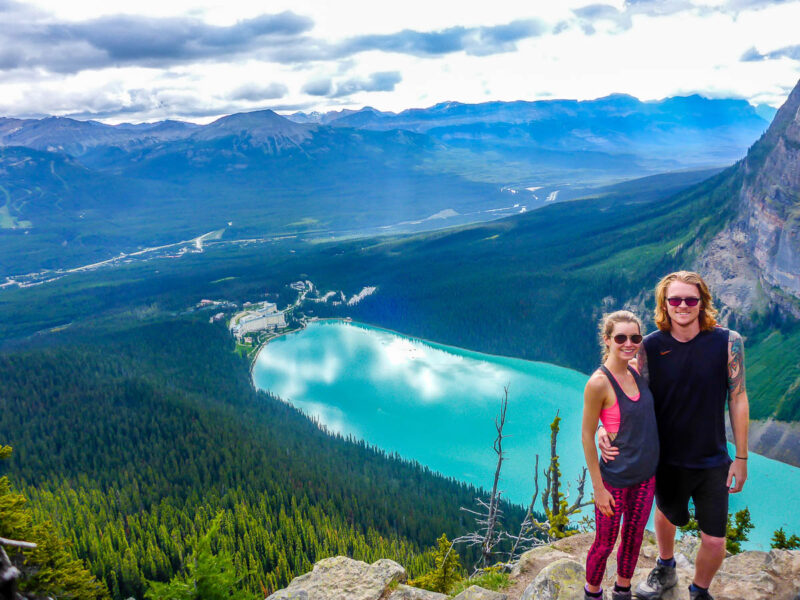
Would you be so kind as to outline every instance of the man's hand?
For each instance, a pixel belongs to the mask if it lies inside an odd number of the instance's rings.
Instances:
[[[605,517],[612,517],[614,514],[615,501],[613,497],[607,489],[603,488],[594,490],[594,501],[596,506]]]
[[[747,478],[747,460],[735,459],[730,466],[727,480],[727,484],[730,493],[737,493],[741,491]]]
[[[603,462],[613,461],[619,453],[619,451],[617,447],[611,445],[611,440],[605,428],[601,426],[598,430],[597,436],[598,438],[598,444]]]

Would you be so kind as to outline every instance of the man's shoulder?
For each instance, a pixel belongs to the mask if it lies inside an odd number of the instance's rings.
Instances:
[[[660,330],[656,330],[651,332],[644,337],[643,342],[646,350],[650,350],[655,347],[662,345],[668,339],[672,337]]]
[[[726,342],[737,338],[741,338],[740,334],[734,330],[726,328],[720,325],[717,325],[707,332],[709,335]]]
[[[742,340],[743,336],[736,330],[723,327],[724,326],[717,325],[714,329],[714,331],[718,332],[718,335],[725,335],[730,341],[737,340]]]

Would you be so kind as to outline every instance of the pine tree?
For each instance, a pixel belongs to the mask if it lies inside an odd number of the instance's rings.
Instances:
[[[771,544],[771,548],[776,549],[796,550],[800,550],[800,536],[793,534],[787,538],[786,534],[783,528],[780,528],[773,533]]]
[[[729,513],[727,517],[726,532],[726,550],[732,554],[737,554],[741,552],[741,543],[748,540],[749,532],[755,527],[751,520],[748,507],[736,512],[733,516]],[[698,537],[700,534],[699,526],[695,517],[694,510],[690,510],[690,518],[686,525],[680,527],[682,533]]]
[[[91,600],[108,600],[108,590],[89,573],[80,562],[71,557],[65,542],[54,533],[54,528],[50,522],[35,524],[25,496],[14,490],[7,476],[2,476],[0,480],[0,537],[25,541],[35,544],[35,548],[9,552],[11,559],[21,571],[20,592],[57,597],[70,597]],[[12,449],[4,444],[0,449],[0,460],[11,457]]]
[[[458,553],[454,550],[453,545],[447,538],[445,533],[437,540],[437,548],[435,556],[436,569],[416,579],[408,582],[413,586],[439,593],[446,593],[459,581],[463,578],[463,571]]]
[[[211,550],[211,540],[219,530],[224,514],[220,511],[213,521],[208,531],[197,539],[194,551],[187,561],[185,572],[175,577],[167,584],[150,581],[150,588],[144,596],[149,600],[252,600],[253,596],[243,591],[240,584],[244,577],[237,576],[231,555],[223,551],[216,554]]]
[[[726,544],[726,550],[732,554],[737,554],[741,552],[741,542],[748,540],[749,531],[754,528],[748,507],[736,512],[732,524],[731,516],[729,513],[727,521]]]

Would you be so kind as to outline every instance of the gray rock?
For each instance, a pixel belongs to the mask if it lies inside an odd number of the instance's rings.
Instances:
[[[677,542],[676,547],[677,552],[683,554],[688,561],[693,565],[696,560],[696,557],[699,550],[701,541],[699,537],[686,534]],[[692,565],[679,565],[683,568],[688,568]]]
[[[738,575],[752,574],[764,570],[769,561],[769,553],[758,551],[748,551],[725,558],[719,572],[723,572]]]
[[[559,559],[540,571],[534,580],[524,591],[521,600],[583,600],[584,596],[585,570],[583,565],[571,559]]]
[[[746,590],[746,599],[765,599],[781,598],[775,580],[767,573],[763,571],[749,573],[733,574],[719,571],[713,580],[710,590],[715,600],[737,600],[743,597],[743,590]]]
[[[267,600],[271,600],[274,598],[278,598],[281,600],[309,600],[308,592],[304,590],[288,591],[290,590],[282,590],[270,596]]]
[[[512,568],[510,575],[513,580],[524,574],[528,574],[535,576],[541,569],[555,561],[564,558],[570,558],[570,555],[555,548],[549,545],[543,545],[534,548],[522,554],[517,562]]]
[[[386,600],[448,600],[448,595],[421,589],[401,584],[393,591],[391,593]]]
[[[772,576],[776,584],[777,591],[774,597],[777,598],[796,599],[800,594],[800,550],[783,550],[773,549],[768,554],[766,568],[766,572]]]
[[[295,578],[288,587],[271,595],[267,600],[378,600],[385,597],[388,586],[394,582],[401,583],[407,581],[407,575],[402,566],[388,559],[381,559],[371,565],[342,556],[337,556],[317,562],[311,572]]]
[[[453,600],[507,600],[508,596],[502,593],[496,592],[474,585],[468,588],[453,598]]]

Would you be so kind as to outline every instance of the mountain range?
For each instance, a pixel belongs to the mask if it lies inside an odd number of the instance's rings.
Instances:
[[[51,120],[0,123],[4,146],[0,152],[2,272],[70,266],[148,244],[185,239],[225,226],[221,240],[193,253],[71,273],[42,285],[0,288],[0,432],[16,452],[6,471],[31,500],[38,521],[50,520],[116,600],[143,593],[148,579],[166,580],[179,572],[193,538],[206,530],[218,510],[225,516],[217,544],[229,552],[253,595],[282,585],[324,556],[340,553],[366,558],[395,557],[416,574],[432,567],[432,554],[425,551],[443,531],[453,537],[469,527],[460,508],[480,493],[354,440],[334,437],[277,398],[256,392],[226,330],[193,307],[202,299],[293,301],[290,281],[311,279],[320,290],[343,290],[348,296],[371,284],[378,290],[355,306],[317,304],[306,316],[346,316],[430,339],[482,351],[556,363],[589,372],[598,362],[595,325],[603,311],[626,306],[644,315],[652,313],[652,288],[660,276],[677,268],[696,268],[709,277],[725,323],[745,334],[754,449],[799,466],[800,376],[800,227],[800,86],[796,87],[764,135],[738,160],[761,132],[745,106],[740,107],[753,135],[725,170],[659,175],[595,189],[590,198],[567,202],[541,202],[540,208],[500,219],[439,230],[365,237],[367,228],[458,206],[461,213],[530,200],[537,192],[490,181],[511,139],[526,140],[535,126],[514,128],[506,115],[484,126],[453,121],[422,131],[368,126],[368,113],[361,128],[334,124],[356,112],[319,124],[298,123],[271,113],[235,115],[202,127],[174,123],[118,126]],[[443,132],[466,127],[490,132],[476,143],[499,148],[495,164],[490,153],[445,142]],[[614,147],[617,153],[584,151],[607,165],[626,165],[628,148]],[[604,103],[637,110],[619,119],[646,122],[633,98],[610,98]],[[362,236],[323,242],[319,237],[349,228]],[[450,103],[434,109],[445,115],[480,110]],[[561,150],[539,148],[532,152],[556,161]],[[558,168],[591,178],[585,170],[563,161]],[[664,106],[712,102],[693,98]],[[716,121],[707,140],[727,127]],[[659,138],[666,154],[675,138]],[[521,515],[520,507],[506,506],[506,514]],[[236,239],[254,231],[263,238]]]
[[[629,96],[617,95],[590,101],[497,102],[473,105],[452,102],[395,114],[366,109],[312,116],[297,114],[285,117],[268,110],[230,115],[203,126],[179,121],[114,125],[56,117],[41,119],[0,118],[0,276],[14,276],[41,270],[77,267],[146,248],[185,240],[225,227],[229,237],[248,238],[293,235],[321,238],[420,230],[492,219],[588,193],[587,188],[657,172],[723,166],[739,158],[767,126],[762,111],[741,100],[714,100],[693,96],[646,103]]]

